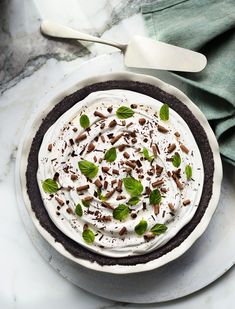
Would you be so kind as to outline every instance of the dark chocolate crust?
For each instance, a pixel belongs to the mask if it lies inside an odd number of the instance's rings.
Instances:
[[[203,216],[210,200],[212,193],[214,166],[213,154],[210,147],[206,134],[199,122],[188,108],[180,101],[175,97],[152,85],[138,82],[121,80],[116,80],[93,84],[83,88],[66,97],[51,110],[42,122],[33,140],[29,154],[26,174],[27,186],[27,190],[31,205],[34,212],[42,227],[48,231],[52,235],[56,242],[60,242],[68,252],[77,257],[91,261],[95,261],[101,265],[133,265],[141,263],[145,263],[158,258],[180,245],[190,234],[198,224]],[[41,144],[44,135],[50,126],[65,112],[75,104],[83,99],[93,92],[103,90],[108,90],[111,89],[123,89],[130,90],[144,94],[154,98],[162,102],[167,102],[171,108],[181,115],[184,120],[186,121],[192,132],[200,150],[203,162],[205,176],[203,190],[199,206],[194,216],[190,222],[178,232],[178,234],[162,247],[144,255],[118,258],[103,256],[88,250],[66,236],[56,227],[50,218],[43,204],[38,186],[36,177],[38,166],[38,154]]]

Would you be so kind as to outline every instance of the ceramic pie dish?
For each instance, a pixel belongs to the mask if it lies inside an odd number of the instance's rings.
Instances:
[[[177,258],[187,250],[205,230],[215,210],[219,199],[222,170],[217,141],[205,117],[195,105],[179,90],[153,77],[128,73],[117,73],[92,78],[79,83],[48,102],[35,118],[31,128],[31,133],[24,142],[21,170],[22,189],[28,212],[41,235],[58,251],[66,257],[88,268],[100,271],[120,274],[147,271],[161,266]],[[87,168],[92,174],[86,174]]]

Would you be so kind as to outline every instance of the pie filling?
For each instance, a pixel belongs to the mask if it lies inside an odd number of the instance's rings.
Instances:
[[[194,138],[188,126],[181,116],[172,109],[168,107],[167,102],[161,102],[148,96],[128,90],[109,90],[94,92],[76,104],[59,118],[49,129],[43,138],[38,157],[39,168],[37,174],[37,179],[44,205],[52,221],[63,233],[81,245],[102,255],[113,257],[122,257],[145,254],[162,246],[175,236],[192,218],[196,211],[199,204],[203,186],[204,174],[201,156]]]

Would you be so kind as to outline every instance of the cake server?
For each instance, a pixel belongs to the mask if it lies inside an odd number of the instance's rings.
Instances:
[[[87,41],[109,45],[120,49],[124,55],[124,62],[127,67],[142,68],[177,71],[192,72],[199,72],[205,68],[207,61],[206,57],[200,53],[155,40],[141,36],[133,36],[128,44],[122,44],[89,35],[51,21],[46,20],[41,23],[41,32],[46,35],[54,37]]]

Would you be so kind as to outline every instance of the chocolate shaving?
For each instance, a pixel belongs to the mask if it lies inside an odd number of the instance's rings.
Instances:
[[[69,140],[70,145],[73,146],[74,145],[74,141],[71,137]]]
[[[74,181],[78,179],[78,176],[74,174],[73,173],[70,177],[72,181]]]
[[[173,172],[172,177],[174,180],[177,186],[180,190],[182,190],[184,186],[183,185],[179,180],[176,174],[174,174]]]
[[[155,157],[157,157],[158,153],[156,145],[152,145],[152,150]]]
[[[162,171],[163,171],[163,167],[162,167],[158,165],[156,165],[155,170],[156,168],[156,173],[157,175],[161,175]]]
[[[95,145],[92,143],[91,143],[88,145],[87,152],[88,153],[92,152],[95,148]]]
[[[104,129],[105,125],[104,121],[102,124],[101,122],[100,129]]]
[[[116,120],[114,118],[109,124],[109,128],[112,128],[116,126],[117,124]]]
[[[123,135],[123,133],[120,134],[116,136],[111,139],[111,144],[114,145]]]
[[[113,138],[114,133],[113,135],[113,133],[109,133],[108,135],[107,133],[107,137],[110,139]]]
[[[122,145],[118,146],[118,149],[121,153],[125,148],[125,147],[129,146],[125,144],[120,144]]]
[[[112,216],[108,215],[104,215],[106,216],[102,216],[101,219],[100,217],[101,221],[105,222],[112,221]]]
[[[51,153],[52,149],[52,144],[49,144],[48,147],[48,151],[50,151]]]
[[[87,137],[88,136],[84,133],[82,134],[81,134],[75,138],[75,141],[78,143],[81,141],[86,139]]]
[[[117,200],[121,200],[126,199],[126,196],[122,195],[118,195],[116,199]]]
[[[137,104],[131,104],[131,108],[134,109],[138,108],[137,107]]]
[[[164,180],[163,179],[159,179],[161,180],[158,180],[152,183],[152,185],[154,188],[159,186],[163,184],[164,184]]]
[[[61,207],[62,206],[64,205],[64,201],[59,198],[55,196],[55,199]]]
[[[108,186],[108,182],[106,181],[104,181],[104,189],[106,190]]]
[[[101,140],[104,144],[105,142],[105,137],[102,135],[100,135]]]
[[[83,230],[87,230],[88,228],[88,224],[86,222],[83,227]]]
[[[180,168],[174,171],[172,171],[172,174],[174,174],[179,178],[181,178],[181,169]]]
[[[131,161],[125,161],[125,164],[133,169],[136,167],[136,163],[135,163]]]
[[[53,177],[53,180],[56,181],[57,181],[59,177],[59,173],[57,172],[56,172]]]
[[[117,179],[113,179],[111,182],[111,183],[112,188],[114,184],[117,183]]]
[[[180,137],[180,133],[179,132],[175,132],[174,134],[177,138]]]
[[[172,153],[176,148],[176,145],[174,144],[169,144],[167,149],[168,153]]]
[[[94,117],[95,116],[102,118],[106,118],[106,116],[100,112],[99,111],[95,111],[94,113]]]
[[[112,172],[113,174],[118,175],[119,175],[119,170],[115,169],[113,169]]]
[[[122,236],[127,232],[127,231],[126,227],[124,227],[119,231],[119,235]]]
[[[191,203],[190,199],[187,199],[183,201],[183,205],[186,206],[190,204]]]
[[[106,202],[102,202],[101,205],[105,208],[107,208],[113,210],[114,208],[110,203]]]
[[[80,192],[88,189],[89,188],[89,184],[85,185],[83,185],[76,188],[77,192]]]
[[[145,187],[145,193],[143,194],[150,195],[152,191],[150,188],[151,187]]]
[[[139,120],[139,124],[143,126],[146,122],[146,119],[144,118],[140,118]]]
[[[108,172],[110,168],[105,166],[104,166],[100,169],[102,169],[102,172],[107,173]]]
[[[167,133],[168,131],[169,130],[164,127],[160,125],[158,125],[157,128],[159,132],[163,133]]]
[[[87,202],[91,202],[94,198],[93,196],[87,196],[83,198],[83,201]]]
[[[126,152],[123,153],[124,158],[129,159],[130,157],[130,155]]]
[[[111,191],[107,193],[106,192],[105,198],[108,199],[115,193],[116,189],[116,188]]]
[[[108,107],[107,110],[110,114],[111,113],[113,109],[112,107]]]
[[[98,179],[96,179],[94,183],[95,184],[97,188],[101,189],[102,188],[102,184],[100,180]]]
[[[71,154],[71,157],[76,157],[77,155],[74,150],[73,150]]]
[[[154,214],[157,215],[159,214],[159,207],[160,209],[159,204],[154,204],[156,205],[153,205]]]
[[[123,183],[121,179],[119,179],[118,182],[117,189],[116,187],[117,192],[120,192],[118,193],[122,192],[122,185]]]
[[[187,154],[189,153],[189,150],[185,145],[181,144],[180,143],[180,147],[183,152]]]
[[[174,205],[172,203],[168,203],[168,206],[170,210],[174,212],[175,210]]]
[[[70,207],[66,209],[66,212],[70,214],[74,214],[73,213],[72,207],[71,209]]]

